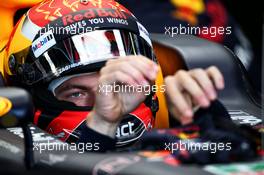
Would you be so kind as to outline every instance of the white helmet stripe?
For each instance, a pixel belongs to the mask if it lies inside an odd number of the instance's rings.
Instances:
[[[34,38],[38,32],[41,28],[41,27],[35,24],[31,21],[27,15],[26,14],[26,18],[23,23],[21,31],[24,36],[30,40],[33,41]]]

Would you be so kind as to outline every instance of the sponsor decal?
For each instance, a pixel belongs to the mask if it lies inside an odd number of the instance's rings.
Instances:
[[[83,64],[82,62],[77,62],[79,63],[74,63],[66,66],[59,69],[58,70],[58,74],[60,74],[72,68],[78,67],[79,66]]]
[[[256,117],[241,110],[231,110],[229,111],[228,111],[233,121],[239,124],[245,124],[253,126],[258,124],[262,122],[262,120]]]
[[[130,14],[130,12],[125,8],[116,2],[114,1],[89,0],[88,4],[84,3],[84,0],[51,0],[47,1],[43,1],[38,5],[31,8],[28,13],[28,16],[33,23],[38,26],[42,27],[46,25],[50,22],[55,20],[67,14],[78,11],[85,10],[93,8],[107,8],[117,10],[124,12],[123,11]],[[99,12],[99,13],[104,14],[103,12]]]
[[[123,19],[111,18],[106,18],[108,22],[108,23],[112,23],[119,24],[128,25],[128,21]]]
[[[56,44],[56,42],[53,34],[52,31],[50,31],[46,32],[46,33],[42,35],[32,43],[32,49],[33,53],[36,58],[38,57],[54,45]]]
[[[98,28],[103,29],[115,28],[129,30],[139,34],[139,28],[136,21],[137,21],[135,17],[131,16],[131,14],[121,11],[114,9],[88,9],[86,10],[79,11],[69,14],[68,14],[53,21],[39,31],[38,34],[40,36],[47,33],[47,31],[52,31],[54,35],[56,42],[58,42],[70,36],[74,36],[78,34],[81,34],[93,31],[98,30]],[[151,43],[146,30],[145,31],[144,26],[140,27],[142,37]]]
[[[89,10],[77,12],[72,14],[67,15],[57,20],[50,26],[44,31],[44,33],[47,29],[50,30],[57,31],[53,33],[60,34],[73,34],[71,35],[82,33],[87,33],[87,27],[91,31],[95,30],[99,27],[112,27],[113,23],[115,25],[119,25],[126,28],[128,27],[133,29],[135,30],[137,29],[136,24],[133,24],[134,21],[132,20],[130,15],[124,12],[116,10],[110,9],[89,9]]]
[[[91,19],[103,17],[108,17],[113,18],[126,20],[128,18],[124,12],[118,10],[110,9],[89,9],[85,11],[81,11],[77,13],[66,15],[65,16],[61,18],[62,22],[63,25],[66,26],[73,23],[84,20],[85,19]]]
[[[136,128],[134,127],[135,125],[134,123],[129,121],[130,122],[128,122],[125,124],[123,124],[117,128],[116,136],[119,137],[123,136],[125,137],[131,135],[135,133],[134,129]]]
[[[116,133],[117,143],[116,145],[119,147],[130,144],[136,141],[142,136],[142,134],[148,130],[152,129],[154,119],[152,115],[151,110],[143,104],[141,104],[137,109],[124,117],[120,123]]]
[[[132,143],[142,136],[142,134],[146,131],[146,127],[144,123],[137,117],[133,115],[129,114],[121,121],[121,122],[118,127],[116,132],[117,142],[117,146],[123,146]]]

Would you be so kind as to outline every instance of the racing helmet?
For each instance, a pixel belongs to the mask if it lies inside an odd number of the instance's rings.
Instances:
[[[99,71],[104,65],[107,60],[128,55],[142,55],[156,61],[149,35],[146,29],[140,23],[134,15],[123,6],[112,0],[88,1],[70,0],[66,1],[62,0],[55,1],[51,0],[46,0],[31,8],[20,20],[15,27],[12,33],[6,49],[6,57],[4,65],[4,76],[9,83],[27,88],[32,94],[36,107],[35,115],[33,119],[33,123],[64,141],[73,142],[79,138],[81,126],[85,123],[86,116],[91,111],[92,106],[83,107],[77,106],[69,102],[61,101],[55,98],[53,94],[48,89],[50,82],[61,77],[84,73]],[[146,131],[153,127],[155,114],[158,109],[158,100],[156,94],[152,92],[138,108],[124,117],[117,130],[117,146],[122,146],[133,143],[136,140]]]

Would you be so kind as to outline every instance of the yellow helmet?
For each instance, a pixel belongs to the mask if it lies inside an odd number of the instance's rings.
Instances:
[[[4,60],[7,60],[5,59],[6,55],[6,51],[5,49],[11,33],[14,27],[14,21],[16,14],[20,14],[21,10],[24,11],[24,9],[32,7],[34,5],[35,5],[41,1],[42,0],[22,0],[18,1],[14,0],[4,1],[6,0],[0,0],[0,22],[1,20],[0,27],[4,30],[1,30],[0,37],[0,73],[3,73]],[[20,11],[19,12],[19,13],[16,12]]]

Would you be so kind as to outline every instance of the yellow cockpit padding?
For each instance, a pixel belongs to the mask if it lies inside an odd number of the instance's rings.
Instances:
[[[6,98],[2,97],[0,97],[0,117],[1,117],[10,111],[12,107],[12,104],[10,100]]]
[[[169,128],[169,120],[167,107],[165,98],[164,94],[165,93],[158,90],[156,93],[159,101],[159,109],[156,115],[155,126],[155,128]],[[163,77],[161,69],[156,80],[156,84],[159,88],[160,87],[163,85]]]

